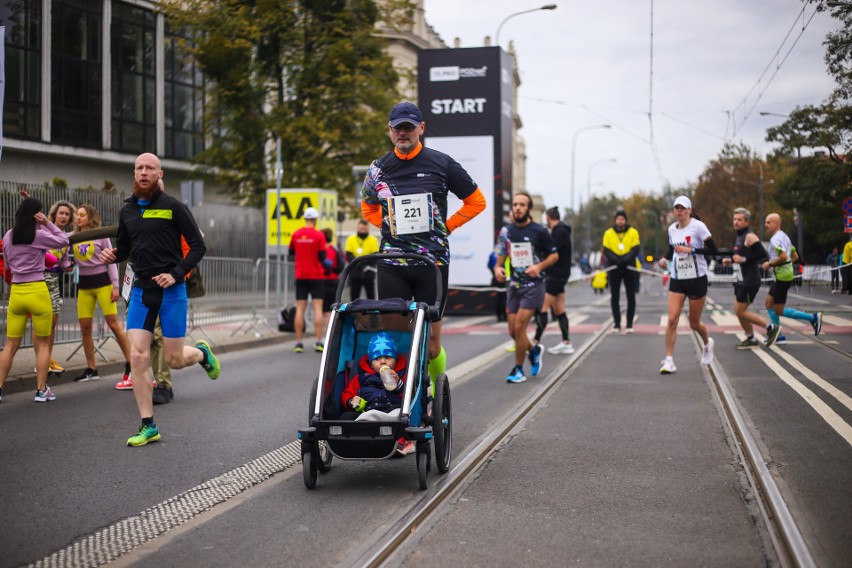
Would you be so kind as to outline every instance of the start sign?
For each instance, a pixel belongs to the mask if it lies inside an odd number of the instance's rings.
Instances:
[[[336,239],[337,213],[337,192],[319,189],[282,189],[277,196],[275,189],[268,189],[266,203],[267,250],[268,254],[275,254],[277,246],[288,247],[292,236],[295,231],[305,225],[304,212],[310,207],[316,208],[319,212],[319,218],[316,227],[320,230],[330,227]]]

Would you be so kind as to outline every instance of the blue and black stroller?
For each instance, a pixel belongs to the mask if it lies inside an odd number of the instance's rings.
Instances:
[[[385,460],[394,455],[400,437],[415,442],[415,455],[420,489],[427,489],[427,475],[431,468],[431,449],[434,443],[436,466],[441,473],[447,473],[451,461],[452,427],[450,390],[447,376],[442,374],[435,378],[434,396],[430,391],[432,381],[428,373],[428,343],[431,323],[437,319],[441,303],[441,273],[430,258],[414,254],[377,254],[359,257],[346,266],[341,276],[329,322],[318,377],[312,388],[309,400],[308,427],[298,431],[302,454],[304,483],[308,489],[316,487],[317,473],[329,472],[334,456],[351,460]],[[340,417],[345,411],[341,399],[345,388],[358,372],[358,362],[366,353],[370,339],[381,331],[389,334],[396,343],[399,353],[408,353],[408,368],[399,415],[380,421],[345,420]],[[397,298],[381,300],[357,299],[349,303],[340,303],[349,273],[360,265],[390,258],[401,258],[424,261],[434,268],[439,294],[434,305]]]

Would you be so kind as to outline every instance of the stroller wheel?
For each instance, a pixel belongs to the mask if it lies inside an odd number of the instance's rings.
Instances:
[[[317,468],[320,473],[326,473],[330,471],[333,458],[334,457],[330,449],[327,441],[323,440],[319,440],[317,443],[317,451],[318,459],[316,463]]]
[[[435,395],[433,402],[433,418],[432,422],[436,463],[439,472],[444,474],[448,471],[452,455],[452,417],[449,381],[445,374],[441,374],[436,378]]]
[[[315,488],[317,479],[317,467],[312,458],[312,453],[309,451],[303,451],[302,455],[303,473],[303,479],[306,487],[309,489]]]
[[[427,480],[429,455],[425,452],[419,452],[416,454],[417,460],[417,464],[419,488],[424,491],[428,487]]]

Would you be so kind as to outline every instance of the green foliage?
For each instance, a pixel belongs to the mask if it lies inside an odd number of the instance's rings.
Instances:
[[[68,187],[68,183],[66,179],[58,177],[53,177],[50,183],[50,185],[54,186],[55,187],[67,188]]]
[[[374,0],[166,0],[161,4],[171,25],[195,39],[184,46],[197,61],[208,82],[206,91],[209,97],[205,127],[212,144],[195,159],[224,184],[232,195],[256,204],[262,201],[266,187],[275,187],[275,139],[282,138],[282,187],[315,187],[337,189],[343,197],[351,194],[351,166],[366,164],[389,149],[385,128],[387,111],[400,99],[397,87],[399,77],[385,51],[386,41],[374,36],[376,21],[402,25],[411,6],[405,1],[382,2],[380,8]]]
[[[813,250],[814,246],[806,247],[809,262],[822,262],[826,252],[844,242],[842,203],[845,198],[850,196],[849,190],[852,186],[852,164],[838,164],[822,158],[808,157],[797,161],[797,167],[786,177],[780,180],[778,187],[778,203],[790,209],[796,208],[798,212],[803,218],[808,244],[816,245],[819,249]]]
[[[842,100],[849,101],[852,97],[852,4],[847,3],[834,7],[829,8],[820,0],[808,0],[809,2],[818,4],[818,11],[830,10],[833,17],[839,20],[840,24],[836,30],[827,34],[825,45],[826,45],[825,61],[829,72],[834,77],[838,87],[832,98],[837,102]]]
[[[783,124],[767,129],[766,141],[780,144],[779,152],[783,154],[794,154],[801,158],[801,148],[825,149],[833,161],[842,161],[838,153],[847,153],[852,147],[852,108],[845,106],[838,107],[831,102],[818,106],[797,107]]]

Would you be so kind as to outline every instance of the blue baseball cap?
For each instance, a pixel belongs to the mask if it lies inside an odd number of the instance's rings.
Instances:
[[[384,356],[397,358],[397,347],[390,335],[384,332],[380,332],[371,338],[368,347],[368,357],[371,362],[379,357]]]
[[[406,101],[396,104],[391,110],[389,116],[389,126],[395,127],[404,122],[412,123],[416,126],[423,122],[422,114],[419,108],[411,102]]]

